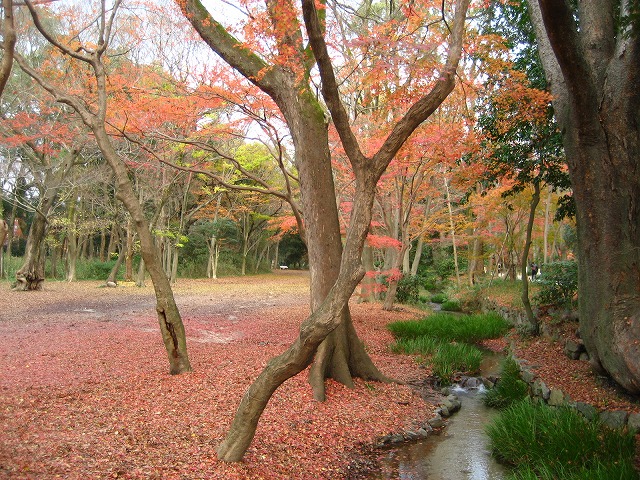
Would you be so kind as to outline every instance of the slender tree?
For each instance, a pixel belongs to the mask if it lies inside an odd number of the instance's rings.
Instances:
[[[125,161],[118,153],[107,130],[108,93],[105,55],[115,32],[115,20],[121,1],[115,0],[108,11],[103,0],[97,19],[97,40],[91,45],[87,44],[79,48],[64,43],[48,31],[42,24],[36,8],[28,0],[26,2],[36,27],[48,42],[58,51],[72,61],[90,68],[93,78],[85,80],[93,87],[94,94],[84,97],[67,91],[62,87],[51,81],[31,66],[23,56],[16,53],[15,58],[21,69],[31,77],[58,102],[69,106],[78,114],[86,126],[90,129],[103,156],[114,172],[117,188],[117,196],[130,213],[140,239],[141,251],[147,269],[153,281],[157,304],[156,308],[161,332],[169,360],[171,374],[177,374],[192,370],[187,353],[185,329],[167,277],[164,273],[144,211],[138,200],[129,177],[129,172]],[[89,101],[95,102],[92,106]]]

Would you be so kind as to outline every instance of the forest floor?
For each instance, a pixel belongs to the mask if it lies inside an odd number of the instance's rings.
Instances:
[[[405,307],[386,313],[379,305],[352,303],[353,322],[375,364],[388,376],[403,381],[408,385],[371,383],[358,380],[352,390],[328,380],[326,403],[314,402],[304,373],[292,378],[277,390],[260,420],[254,440],[242,463],[226,464],[216,459],[216,448],[225,435],[242,395],[270,358],[283,352],[297,336],[299,324],[308,313],[308,273],[287,271],[269,275],[213,280],[179,280],[174,289],[186,328],[189,352],[194,372],[170,377],[167,359],[157,325],[153,289],[132,287],[100,288],[100,282],[47,282],[42,292],[13,292],[3,283],[0,316],[0,479],[96,479],[100,478],[189,479],[329,479],[348,478],[359,464],[360,452],[384,435],[416,428],[434,415],[435,405],[408,384],[422,385],[430,372],[408,356],[392,354],[387,346],[393,341],[385,326],[392,321],[419,317],[420,311]],[[566,391],[575,401],[586,401],[602,407],[637,410],[638,406],[594,375],[586,362],[571,361],[562,352],[562,342],[513,340],[519,357],[532,363],[548,386]],[[495,342],[491,346],[500,350],[505,342]],[[427,392],[432,401],[438,395]]]

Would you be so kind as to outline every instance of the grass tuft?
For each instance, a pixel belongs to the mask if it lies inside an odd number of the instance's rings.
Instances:
[[[410,321],[396,322],[389,325],[389,329],[396,338],[396,342],[390,347],[395,353],[418,354],[427,357],[432,365],[434,374],[445,383],[449,382],[452,375],[457,372],[472,374],[479,372],[482,358],[482,350],[470,344],[486,338],[496,338],[502,336],[509,328],[508,324],[498,314],[458,315],[443,313],[437,313],[418,321]]]
[[[524,479],[534,478],[591,479],[631,479],[638,478],[633,468],[633,460],[635,448],[633,435],[605,428],[597,421],[588,421],[575,410],[567,407],[555,408],[526,399],[513,404],[502,412],[486,429],[493,453],[499,460],[517,467],[515,478]]]
[[[495,408],[502,409],[506,408],[518,401],[522,400],[528,396],[528,385],[520,377],[520,368],[516,361],[511,357],[507,357],[502,364],[500,379],[492,389],[486,391],[483,398],[485,405]]]

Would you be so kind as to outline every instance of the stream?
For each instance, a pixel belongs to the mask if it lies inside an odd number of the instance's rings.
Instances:
[[[442,480],[500,480],[506,477],[506,469],[491,457],[488,447],[489,440],[484,432],[484,427],[499,411],[484,406],[482,398],[483,385],[478,389],[466,389],[455,386],[450,390],[457,395],[462,404],[461,410],[448,419],[448,424],[442,432],[420,441],[398,445],[385,451],[380,458],[381,472],[370,477],[375,479]],[[483,376],[494,374],[498,371],[502,355],[489,355],[481,368]]]

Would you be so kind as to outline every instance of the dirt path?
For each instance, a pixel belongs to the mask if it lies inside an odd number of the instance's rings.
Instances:
[[[241,395],[270,358],[281,353],[297,336],[299,324],[308,313],[308,274],[291,271],[262,276],[216,280],[180,280],[174,291],[187,330],[189,354],[195,372],[178,376],[168,376],[168,364],[157,324],[152,287],[99,288],[98,282],[48,282],[43,292],[13,292],[2,288],[0,321],[0,478],[23,479],[164,478],[168,479],[345,478],[348,465],[362,442],[369,443],[388,433],[416,426],[432,416],[433,408],[406,386],[372,384],[358,380],[353,391],[328,381],[328,401],[321,404],[313,401],[304,373],[288,381],[275,394],[261,420],[254,442],[241,464],[221,464],[214,450],[223,438]],[[374,361],[386,375],[403,380],[420,380],[426,373],[409,357],[391,354],[387,348],[392,339],[386,329],[387,322],[414,317],[415,312],[383,312],[379,305],[352,305],[354,323]]]

